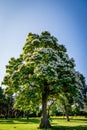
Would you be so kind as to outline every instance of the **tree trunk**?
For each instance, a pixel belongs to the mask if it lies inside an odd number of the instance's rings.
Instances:
[[[50,123],[48,119],[47,110],[47,100],[48,96],[47,92],[45,93],[43,93],[42,96],[42,116],[40,126],[40,128],[50,128],[51,127]]]
[[[70,121],[68,112],[66,106],[67,105],[64,105],[64,109],[66,117],[66,120],[69,121]]]

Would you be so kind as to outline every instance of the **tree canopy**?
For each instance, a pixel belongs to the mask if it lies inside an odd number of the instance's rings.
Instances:
[[[26,41],[24,45],[22,54],[20,54],[19,58],[15,59],[14,57],[10,59],[8,64],[6,68],[7,75],[4,77],[3,84],[7,86],[6,91],[11,93],[16,94],[16,105],[18,102],[18,106],[23,108],[24,109],[23,105],[25,105],[27,110],[30,104],[30,106],[35,106],[35,102],[37,106],[38,105],[42,102],[42,117],[40,125],[40,128],[47,128],[51,126],[48,119],[47,112],[46,107],[47,109],[47,103],[51,97],[58,97],[58,95],[63,93],[66,97],[77,96],[81,93],[80,89],[84,86],[81,80],[81,76],[80,73],[75,70],[75,63],[73,58],[69,58],[67,51],[64,45],[59,44],[57,38],[53,36],[49,33],[50,32],[45,31],[40,34],[41,35],[30,33],[28,35]]]

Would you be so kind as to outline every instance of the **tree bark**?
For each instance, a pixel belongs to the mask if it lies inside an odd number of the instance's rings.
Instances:
[[[40,128],[50,128],[51,127],[50,123],[48,119],[47,109],[47,105],[48,93],[46,92],[42,94],[42,116],[40,126]]]
[[[66,120],[69,121],[70,121],[68,112],[66,106],[67,105],[64,105],[64,109],[66,117]]]

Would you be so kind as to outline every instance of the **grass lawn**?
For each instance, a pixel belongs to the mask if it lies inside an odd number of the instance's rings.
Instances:
[[[38,128],[40,122],[40,118],[31,118],[28,120],[24,118],[20,118],[22,119],[0,119],[0,130],[41,130],[39,129]],[[71,118],[71,120],[72,121],[68,122],[62,117],[53,117],[49,120],[51,121],[52,128],[48,129],[49,130],[87,130],[87,118],[81,117],[77,117]]]

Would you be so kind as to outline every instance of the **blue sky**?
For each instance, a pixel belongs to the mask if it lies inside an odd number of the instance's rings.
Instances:
[[[47,30],[53,35],[56,36],[59,41],[60,44],[64,44],[66,46],[69,56],[74,58],[75,60],[76,66],[76,70],[80,71],[86,78],[86,82],[87,80],[87,52],[87,0],[0,0],[0,82],[1,82],[5,74],[5,66],[8,62],[8,60],[12,57],[18,57],[21,52],[22,52],[22,48],[25,42],[28,32],[31,32],[40,34],[42,31]]]

